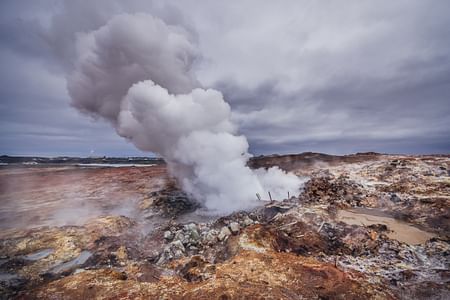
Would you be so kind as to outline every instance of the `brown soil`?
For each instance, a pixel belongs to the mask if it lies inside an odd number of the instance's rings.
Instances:
[[[164,165],[147,167],[85,168],[65,166],[4,167],[0,168],[0,298],[35,299],[422,299],[450,297],[450,238],[450,156],[409,156],[369,153],[344,156],[305,153],[297,155],[258,157],[248,163],[253,167],[267,167],[277,165],[306,178],[306,184],[298,196],[275,203],[262,202],[260,207],[250,212],[239,212],[219,218],[203,217],[192,212],[199,206],[183,194],[168,176]],[[361,212],[365,209],[375,209],[376,215],[355,217],[353,222],[342,219],[342,212]],[[411,244],[403,238],[411,232],[399,230],[397,224],[419,230],[421,239]]]

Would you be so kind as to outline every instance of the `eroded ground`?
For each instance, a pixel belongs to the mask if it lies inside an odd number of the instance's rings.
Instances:
[[[309,153],[300,155],[263,157],[251,161],[252,168],[278,165],[308,179],[299,196],[272,203],[262,201],[260,207],[250,212],[240,212],[220,218],[195,213],[198,206],[186,197],[167,176],[164,166],[109,168],[42,167],[24,168],[6,167],[0,170],[0,223],[2,230],[0,237],[0,291],[4,298],[35,299],[251,299],[450,299],[449,243],[450,215],[450,158],[446,156],[425,156],[421,157],[363,154],[340,157]]]

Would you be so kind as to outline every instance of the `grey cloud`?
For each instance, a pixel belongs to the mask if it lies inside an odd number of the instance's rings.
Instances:
[[[450,20],[448,16],[450,1],[386,1],[366,2],[362,1],[332,2],[287,1],[282,4],[275,2],[243,1],[238,4],[229,1],[195,2],[134,1],[69,1],[65,2],[43,1],[3,1],[0,10],[0,55],[8,61],[11,53],[16,57],[4,68],[0,75],[2,88],[0,92],[2,116],[10,125],[3,125],[2,142],[17,115],[17,122],[47,125],[42,131],[47,132],[53,126],[62,126],[62,134],[72,135],[79,128],[101,127],[98,132],[93,130],[91,142],[95,140],[94,136],[112,135],[104,124],[93,123],[67,108],[68,99],[64,86],[60,87],[51,78],[44,92],[27,72],[35,73],[40,67],[57,76],[63,76],[59,65],[75,52],[73,41],[78,32],[98,29],[113,15],[120,13],[146,12],[161,18],[168,24],[179,25],[191,32],[199,48],[199,55],[194,64],[194,72],[202,85],[222,91],[233,112],[233,118],[240,126],[240,131],[248,136],[251,151],[255,153],[318,151],[341,153],[359,151],[402,152],[449,152],[450,125],[448,116],[450,112]],[[62,111],[67,124],[63,126],[57,116]],[[130,146],[123,142],[117,142],[114,147],[121,148]],[[13,80],[18,73],[21,81]],[[18,142],[18,131],[14,131]],[[48,107],[56,108],[45,112]]]
[[[0,153],[4,154],[27,155],[43,155],[47,156],[66,155],[80,155],[87,156],[91,155],[91,149],[97,155],[144,155],[144,153],[135,149],[132,145],[117,137],[107,124],[87,118],[74,110],[70,105],[69,98],[65,89],[64,79],[59,74],[54,74],[38,63],[30,58],[25,59],[21,56],[3,51],[0,61],[4,71],[0,73]]]
[[[205,31],[211,38],[203,47],[208,67],[200,71],[200,80],[208,81],[223,91],[234,112],[235,119],[249,139],[252,152],[292,152],[310,150],[330,152],[357,151],[449,152],[448,143],[441,142],[450,138],[450,123],[447,117],[450,111],[450,94],[449,85],[450,21],[446,16],[449,10],[449,3],[444,1],[433,2],[433,9],[421,1],[388,3],[348,2],[345,7],[337,3],[309,3],[298,1],[289,3],[289,8],[272,3],[262,5],[255,19],[249,20],[242,17],[245,10],[231,12],[230,6],[219,9],[227,17],[226,26],[217,26]]]

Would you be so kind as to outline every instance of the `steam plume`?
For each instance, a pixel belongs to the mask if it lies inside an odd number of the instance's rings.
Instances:
[[[77,42],[78,54],[75,69],[68,77],[68,90],[74,106],[83,112],[106,119],[114,126],[118,134],[128,139],[139,149],[160,154],[167,161],[170,173],[177,178],[184,191],[203,203],[207,209],[219,213],[226,213],[256,205],[255,193],[265,194],[269,190],[275,198],[284,198],[289,190],[292,195],[297,193],[301,183],[295,175],[286,173],[278,168],[253,171],[245,165],[249,157],[246,137],[237,134],[237,130],[230,120],[230,108],[219,91],[202,88],[191,72],[192,64],[199,54],[190,33],[181,27],[166,24],[161,20],[147,14],[122,14],[114,17],[105,25],[97,30],[80,35]]]

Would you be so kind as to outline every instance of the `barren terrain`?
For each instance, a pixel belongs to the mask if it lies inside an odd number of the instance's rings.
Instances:
[[[271,202],[263,195],[260,206],[252,211],[235,213],[221,218],[202,214],[201,208],[186,197],[169,177],[164,165],[133,167],[85,167],[65,165],[0,166],[0,292],[2,298],[35,299],[270,299],[450,299],[450,156],[406,156],[369,153],[344,156],[305,153],[297,155],[256,157],[248,163],[252,168],[277,165],[304,178],[305,186],[298,194]]]

